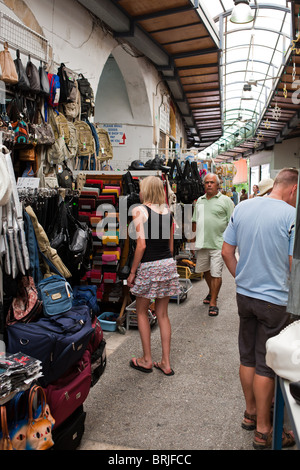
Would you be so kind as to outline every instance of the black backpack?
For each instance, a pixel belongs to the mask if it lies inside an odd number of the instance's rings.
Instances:
[[[190,163],[188,159],[185,163],[185,166],[180,184],[179,194],[177,194],[179,201],[185,204],[190,204],[204,194],[204,186],[197,167],[197,163],[195,162]]]
[[[89,81],[81,74],[79,74],[79,78],[77,79],[78,87],[80,92],[81,98],[81,120],[88,120],[91,115],[94,115],[94,93]]]
[[[57,75],[58,75],[60,82],[60,97],[59,102],[62,103],[66,103],[75,102],[77,90],[76,91],[75,77],[73,73],[69,70],[66,68],[65,64],[61,63],[60,67],[58,69]]]

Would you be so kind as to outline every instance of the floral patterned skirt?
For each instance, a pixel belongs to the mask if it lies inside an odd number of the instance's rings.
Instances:
[[[167,297],[168,296],[174,296],[180,294],[181,290],[180,284],[178,280],[179,276],[175,260],[171,258],[166,259],[141,263],[137,271],[134,285],[130,290],[132,294],[138,297],[142,297],[151,299]]]

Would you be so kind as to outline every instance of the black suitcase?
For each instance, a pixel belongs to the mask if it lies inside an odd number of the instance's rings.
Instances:
[[[60,426],[52,431],[52,437],[54,442],[54,446],[50,450],[76,450],[80,443],[85,429],[84,425],[86,416],[86,413],[83,408],[83,405],[81,405],[73,412],[71,416],[64,421]]]

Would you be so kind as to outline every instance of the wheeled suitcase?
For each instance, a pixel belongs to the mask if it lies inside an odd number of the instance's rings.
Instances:
[[[84,410],[83,405],[80,405],[72,414],[69,418],[62,423],[59,427],[53,430],[52,435],[54,446],[50,449],[55,451],[64,450],[76,450],[80,444],[84,433],[85,425],[86,412]]]
[[[81,359],[68,370],[66,374],[55,382],[49,385],[44,389],[46,394],[47,402],[51,410],[51,414],[55,420],[54,430],[58,427],[81,405],[82,405],[87,397],[91,387],[92,374],[91,373],[91,357],[90,353],[87,349]]]
[[[91,385],[92,387],[96,384],[104,372],[106,367],[107,362],[106,349],[106,340],[102,339],[99,345],[96,350],[92,353],[91,358],[91,376],[92,374]]]

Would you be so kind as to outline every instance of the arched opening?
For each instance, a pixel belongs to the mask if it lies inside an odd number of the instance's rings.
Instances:
[[[112,51],[108,58],[102,72],[99,82],[98,89],[96,94],[95,111],[95,122],[104,125],[109,133],[113,147],[114,155],[114,168],[116,164],[120,169],[124,169],[132,160],[139,159],[139,149],[152,147],[153,137],[153,123],[152,110],[145,82],[145,71],[139,59],[126,52],[120,45]]]

